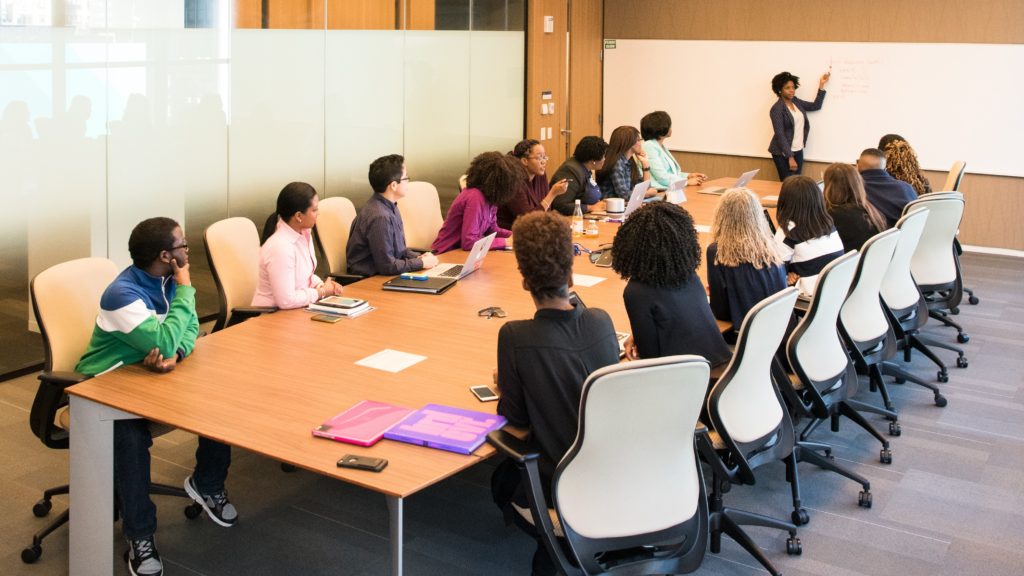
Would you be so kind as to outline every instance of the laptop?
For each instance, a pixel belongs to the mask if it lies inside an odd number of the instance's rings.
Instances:
[[[743,173],[737,180],[733,186],[725,187],[720,186],[707,188],[703,188],[698,192],[702,194],[721,195],[728,189],[733,188],[743,188],[754,178],[759,171],[759,169],[754,169],[754,170]]]
[[[457,283],[457,279],[450,277],[430,277],[423,280],[404,278],[397,276],[382,284],[383,290],[411,292],[436,295],[444,293]]]
[[[641,182],[634,186],[633,190],[621,218],[624,220],[634,211],[641,206],[644,201],[644,198],[650,186],[650,181],[646,180]]]
[[[423,271],[419,274],[432,278],[435,277],[461,279],[480,268],[496,236],[495,232],[476,241],[470,251],[464,264],[440,264],[428,270]]]

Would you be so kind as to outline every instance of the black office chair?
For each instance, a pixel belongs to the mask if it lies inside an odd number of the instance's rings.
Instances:
[[[553,510],[546,500],[538,465],[540,455],[506,431],[491,432],[488,441],[517,462],[528,490],[529,510],[517,510],[542,536],[546,549],[563,574],[574,576],[585,574],[677,574],[693,572],[700,566],[707,546],[709,517],[701,468],[694,450],[695,429],[709,376],[709,366],[703,358],[692,356],[674,356],[608,366],[592,373],[583,386],[577,438],[556,468],[551,489]],[[575,558],[563,553],[562,540]]]
[[[104,258],[83,258],[55,265],[40,273],[32,281],[30,287],[33,311],[44,342],[45,368],[39,377],[40,383],[29,416],[31,431],[50,449],[68,449],[71,429],[66,388],[89,378],[73,370],[86,350],[95,325],[100,299],[105,289],[115,278],[119,271],[113,262]],[[35,534],[31,545],[22,550],[21,558],[24,563],[33,563],[41,557],[43,539],[69,520],[69,508]],[[45,490],[42,498],[32,507],[35,517],[45,517],[52,510],[52,496],[68,494],[68,484]],[[182,488],[152,483],[150,493],[191,499]],[[193,503],[184,509],[187,517],[196,518],[203,510],[198,504]]]

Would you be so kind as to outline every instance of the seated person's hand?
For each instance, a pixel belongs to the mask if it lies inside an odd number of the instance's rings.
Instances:
[[[343,286],[329,277],[317,290],[319,299],[320,299],[334,295],[335,296],[343,294]]]
[[[623,343],[623,347],[625,351],[625,357],[629,360],[635,360],[639,359],[638,353],[633,336],[629,335]]]
[[[787,275],[787,284],[790,286],[794,286],[798,280],[799,280],[800,276],[793,272],[789,272]]]
[[[153,348],[143,360],[143,366],[148,370],[159,373],[166,373],[171,371],[175,368],[177,360],[177,355],[173,355],[165,359],[160,352],[160,348]]]
[[[420,255],[421,261],[424,269],[429,269],[435,267],[439,262],[437,257],[430,252],[427,252]]]
[[[700,185],[704,183],[707,179],[707,175],[700,173],[689,173],[687,183],[687,185]]]
[[[553,196],[557,196],[562,194],[566,192],[568,188],[569,182],[567,179],[563,179],[551,186],[549,193],[549,195]]]
[[[190,274],[190,265],[187,261],[184,266],[178,266],[176,260],[172,258],[170,263],[175,281],[178,285],[188,286],[191,285]]]

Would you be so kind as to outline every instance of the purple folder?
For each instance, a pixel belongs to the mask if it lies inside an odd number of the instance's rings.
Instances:
[[[433,404],[429,404],[423,408],[414,412],[398,424],[389,429],[385,434],[385,438],[463,454],[470,454],[483,444],[488,433],[505,425],[507,421],[505,417],[493,414]]]
[[[413,410],[384,403],[364,400],[332,418],[312,431],[312,435],[363,446],[371,446],[381,439],[386,430],[410,414]]]

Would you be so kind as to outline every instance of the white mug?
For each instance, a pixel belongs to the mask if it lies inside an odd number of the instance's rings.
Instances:
[[[625,200],[621,198],[614,197],[610,197],[605,200],[606,204],[606,212],[611,213],[620,213],[624,212],[625,208]]]

